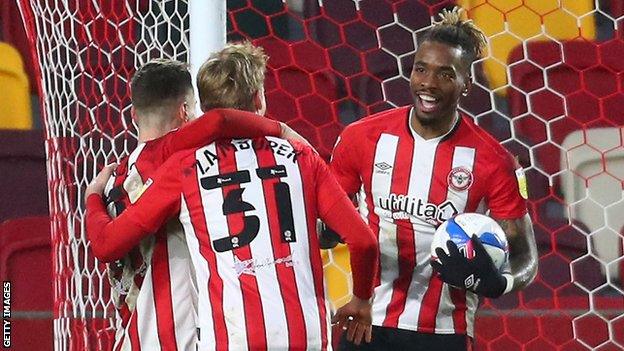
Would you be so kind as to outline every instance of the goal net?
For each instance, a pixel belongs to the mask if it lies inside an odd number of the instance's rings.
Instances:
[[[473,66],[473,91],[462,101],[461,109],[517,156],[526,169],[529,188],[529,204],[540,254],[539,275],[523,292],[485,301],[478,313],[476,331],[479,350],[615,350],[624,348],[624,261],[622,257],[624,154],[621,126],[624,122],[624,44],[619,31],[624,8],[619,1],[569,0],[325,0],[227,0],[227,40],[248,39],[263,47],[270,57],[266,79],[268,116],[285,122],[305,136],[327,158],[342,127],[369,114],[410,103],[409,76],[418,37],[441,9],[461,5],[490,39],[487,55]],[[56,350],[110,349],[115,316],[103,265],[93,258],[85,239],[83,192],[102,165],[125,156],[136,144],[136,130],[130,119],[129,80],[136,68],[153,58],[167,57],[185,61],[189,60],[189,1],[161,0],[80,1],[76,0],[19,0],[36,61],[45,124],[53,240],[55,343]],[[349,300],[348,260],[343,246],[324,254],[328,291],[332,304],[339,305]]]

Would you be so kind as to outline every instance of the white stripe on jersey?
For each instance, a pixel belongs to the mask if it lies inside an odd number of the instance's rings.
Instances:
[[[128,158],[126,179],[124,180],[123,187],[126,192],[131,203],[135,203],[138,199],[144,189],[143,188],[143,181],[140,173],[135,164],[146,145],[146,143],[140,143],[137,147],[129,156]]]
[[[248,349],[243,298],[239,278],[234,269],[235,263],[235,257],[232,251],[215,253],[217,273],[223,281],[223,311],[228,337],[228,349],[243,350]],[[224,200],[221,188],[206,190],[199,184],[199,189],[207,227],[212,242],[219,239],[230,236],[227,218],[219,208],[215,209],[214,204],[222,204]],[[207,150],[216,155],[216,144],[213,143],[196,151],[196,159],[204,159],[203,152]],[[214,163],[202,177],[219,175],[219,160],[215,159]],[[200,322],[200,327],[202,331],[210,330],[207,325],[203,325],[206,316],[199,314]],[[205,345],[203,336],[201,336],[200,347]],[[200,250],[191,253],[201,255]],[[208,289],[208,285],[204,285],[204,289]]]
[[[308,349],[315,350],[320,350],[322,341],[321,326],[319,322],[319,318],[320,314],[316,298],[312,298],[315,294],[315,286],[310,258],[310,246],[309,241],[312,235],[317,235],[314,233],[308,233],[306,208],[304,197],[298,194],[303,194],[303,184],[301,178],[301,173],[297,164],[293,163],[287,156],[282,156],[275,152],[276,163],[284,165],[287,173],[287,177],[280,178],[282,182],[287,183],[291,191],[291,198],[293,219],[295,227],[295,232],[298,233],[297,241],[289,244],[293,260],[299,262],[294,270],[295,278],[301,304],[307,336]],[[328,340],[331,340],[329,322],[330,314],[326,313],[327,319],[325,322],[328,333]],[[282,140],[271,137],[267,137],[268,140],[283,142]],[[308,292],[313,295],[303,294],[301,292]],[[328,311],[327,305],[324,310]],[[307,233],[304,238],[304,233]]]
[[[479,299],[477,295],[467,290],[466,295],[466,303],[467,311],[466,315],[467,329],[467,334],[472,337],[474,336],[474,313],[468,313],[468,311],[476,311],[478,305]]]
[[[131,345],[131,341],[129,335],[129,327],[131,323],[128,323],[125,327],[125,329],[122,329],[121,320],[121,316],[117,315],[118,321],[116,327],[115,343],[112,350],[127,351],[132,351]],[[119,345],[121,342],[121,346],[118,350]]]
[[[213,313],[208,294],[208,281],[210,277],[210,273],[206,259],[201,255],[199,243],[193,226],[191,220],[187,204],[182,195],[181,202],[180,220],[185,230],[188,247],[195,271],[195,277],[198,290],[197,315],[198,316],[197,323],[200,329],[200,340],[198,343],[198,349],[207,351],[216,350],[216,342],[214,328]]]
[[[246,211],[245,214],[254,215],[258,217],[260,224],[259,231],[257,235],[260,239],[253,240],[248,244],[251,254],[251,259],[253,263],[274,262],[282,257],[274,257],[269,226],[262,181],[254,171],[259,167],[254,149],[250,147],[246,149],[240,148],[235,153],[237,168],[250,170],[250,182],[241,185],[245,190],[242,194],[242,200],[253,205],[256,210]],[[286,314],[277,275],[276,265],[273,264],[254,270],[263,311],[266,340],[268,349],[288,349],[288,325],[286,319]],[[245,139],[240,142],[251,144],[250,140]],[[248,321],[251,325],[255,321]]]
[[[167,229],[167,240],[168,260],[170,276],[171,303],[176,336],[176,342],[178,350],[191,350],[195,348],[196,340],[197,316],[196,312],[197,304],[197,288],[194,286],[195,280],[188,247],[179,223],[177,220],[173,223],[169,223]],[[188,292],[193,288],[193,293]]]
[[[444,284],[436,318],[436,324],[435,333],[452,333],[455,331],[452,313],[455,307],[451,299],[448,285]],[[454,148],[451,170],[457,167],[464,167],[471,171],[473,170],[475,155],[475,149],[458,146]],[[469,190],[462,191],[458,191],[449,186],[447,190],[446,200],[452,201],[456,206],[459,213],[464,212],[467,202]]]
[[[414,233],[415,254],[416,262],[407,294],[407,298],[404,310],[399,317],[398,322],[398,328],[414,329],[419,319],[420,307],[422,299],[427,288],[432,271],[429,262],[431,257],[428,253],[432,240],[432,235],[435,230],[435,228],[421,218],[414,216],[410,216]],[[407,195],[413,199],[421,199],[426,202],[429,196],[436,152],[440,139],[425,140],[416,136],[414,139],[414,147]]]
[[[369,214],[369,209],[366,201],[367,195],[366,197],[366,192],[364,188],[364,185],[362,184],[358,193],[357,202],[358,200],[358,210],[360,215],[366,224],[369,224],[368,216]]]
[[[454,149],[452,164],[452,169],[459,167],[464,167],[473,172],[475,157],[475,149],[466,147],[456,146]],[[469,311],[475,311],[478,303],[478,296],[472,293],[466,291],[466,310],[467,334],[473,336],[473,326],[474,314]],[[447,193],[447,199],[455,203],[460,214],[464,212],[468,198],[469,190],[458,191],[449,186]],[[436,332],[454,332],[452,314],[448,313],[438,313],[436,317]],[[445,283],[445,288],[440,302],[439,311],[453,311],[454,307],[448,291],[448,287]],[[474,309],[469,307],[474,305]]]
[[[143,281],[137,300],[135,313],[137,314],[137,329],[139,341],[141,346],[152,345],[160,345],[158,334],[155,305],[154,306],[153,283],[151,277],[153,265],[149,265],[145,279]],[[151,292],[148,294],[140,294],[144,291]]]
[[[435,328],[435,333],[446,334],[454,332],[454,323],[452,313],[446,313],[441,311],[449,312],[454,310],[455,306],[451,298],[450,292],[450,288],[448,284],[443,284],[442,286],[440,299],[436,315]]]
[[[382,133],[377,143],[373,168],[374,168],[371,183],[371,191],[374,213],[379,216],[379,234],[378,239],[380,251],[381,279],[382,284],[376,287],[374,293],[375,298],[373,308],[373,325],[382,325],[386,315],[386,310],[392,298],[392,284],[398,276],[399,269],[398,264],[397,231],[397,226],[393,222],[386,220],[387,216],[382,213],[383,209],[377,205],[377,198],[387,198],[390,196],[392,180],[399,139],[398,136]],[[384,163],[390,166],[387,170],[377,171],[376,166]],[[360,202],[366,200],[360,198]]]

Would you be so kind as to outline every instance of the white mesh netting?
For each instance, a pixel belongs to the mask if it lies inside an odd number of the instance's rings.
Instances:
[[[622,181],[624,177],[624,151],[622,147],[624,47],[618,28],[624,9],[619,1],[567,0],[333,0],[320,3],[313,0],[228,0],[228,39],[235,40],[246,38],[263,47],[270,56],[266,85],[269,116],[289,123],[311,141],[327,157],[343,125],[383,109],[411,103],[408,81],[418,34],[430,26],[432,17],[443,8],[460,4],[489,37],[489,52],[473,69],[475,85],[461,108],[513,152],[527,169],[530,203],[540,254],[540,274],[534,283],[521,293],[486,302],[480,310],[476,330],[479,350],[614,350],[624,348],[624,308],[622,242]],[[84,234],[82,192],[101,165],[121,157],[134,147],[136,134],[129,113],[128,80],[138,66],[152,58],[165,57],[188,60],[188,1],[135,1],[21,0],[21,6],[39,65],[45,125],[54,249],[56,349],[108,349],[114,316],[103,267],[90,256]],[[348,299],[347,260],[343,247],[325,255],[330,298],[337,305]]]

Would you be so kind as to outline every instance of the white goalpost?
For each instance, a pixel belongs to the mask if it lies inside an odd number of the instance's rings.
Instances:
[[[475,325],[479,349],[602,350],[624,349],[624,266],[621,210],[624,206],[622,187],[624,183],[622,130],[624,98],[624,67],[619,59],[624,48],[621,30],[624,8],[615,0],[610,8],[595,0],[554,1],[534,0],[401,0],[17,0],[31,44],[44,120],[53,254],[55,350],[109,350],[113,344],[116,316],[104,265],[93,258],[85,234],[83,194],[86,187],[103,165],[120,159],[135,148],[137,133],[130,114],[129,82],[137,68],[152,59],[165,57],[189,63],[193,77],[205,59],[229,40],[251,40],[270,56],[266,78],[267,116],[286,122],[307,138],[326,158],[344,125],[385,109],[412,103],[408,84],[418,37],[442,8],[460,5],[489,38],[488,52],[473,67],[474,85],[460,108],[519,158],[526,170],[529,184],[529,209],[534,221],[540,253],[540,273],[533,284],[520,293],[484,302]],[[350,288],[348,260],[343,247],[323,254],[329,297],[334,306],[347,301]]]
[[[59,350],[104,350],[112,348],[116,315],[111,300],[105,267],[91,256],[85,234],[83,191],[102,165],[118,160],[132,150],[136,142],[136,130],[131,118],[128,85],[133,71],[151,59],[165,57],[189,62],[194,77],[201,64],[210,53],[224,47],[226,35],[226,0],[205,1],[201,0],[124,1],[120,2],[67,0],[63,1],[33,1],[18,2],[36,58],[46,132],[46,147],[53,249],[54,299],[54,349]]]

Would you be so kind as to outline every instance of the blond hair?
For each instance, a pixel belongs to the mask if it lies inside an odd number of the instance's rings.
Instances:
[[[440,21],[435,21],[430,29],[424,34],[423,41],[434,41],[461,48],[464,54],[464,58],[469,65],[482,55],[487,45],[487,39],[484,33],[469,20],[462,20],[463,9],[456,6],[451,10],[444,9],[439,15]]]
[[[250,111],[254,111],[254,95],[264,86],[264,79],[268,57],[261,47],[255,47],[249,41],[240,43],[229,43],[220,51],[212,54],[199,70],[197,76],[197,84],[199,92],[201,109],[205,111],[215,108],[233,108]]]

